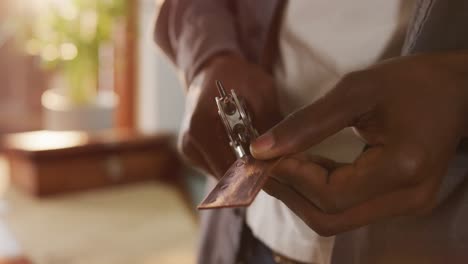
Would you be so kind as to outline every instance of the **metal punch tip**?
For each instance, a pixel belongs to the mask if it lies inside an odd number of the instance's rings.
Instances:
[[[227,95],[224,87],[222,83],[220,82],[222,81],[216,80],[216,84],[219,92],[222,98],[226,97]]]

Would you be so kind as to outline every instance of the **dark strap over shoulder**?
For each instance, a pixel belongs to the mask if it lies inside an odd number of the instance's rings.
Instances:
[[[468,49],[468,1],[464,0],[419,0],[416,6],[415,13],[408,31],[405,46],[404,44],[403,54],[410,54],[426,52],[454,50]]]

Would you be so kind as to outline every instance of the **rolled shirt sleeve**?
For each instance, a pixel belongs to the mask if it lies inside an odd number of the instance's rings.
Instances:
[[[202,65],[211,57],[215,54],[222,52],[231,52],[242,54],[238,41],[238,33],[236,28],[235,13],[235,8],[230,0],[166,0],[159,7],[159,14],[157,15],[154,33],[156,43],[161,49],[183,73],[187,84],[189,84]]]

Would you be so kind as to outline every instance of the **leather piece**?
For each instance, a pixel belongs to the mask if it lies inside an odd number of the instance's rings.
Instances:
[[[198,207],[198,209],[210,209],[236,207],[246,207],[251,204],[266,182],[270,171],[278,164],[279,160],[269,161],[265,161],[257,160],[250,156],[246,156],[239,159],[233,164],[211,192],[207,196],[204,200]]]

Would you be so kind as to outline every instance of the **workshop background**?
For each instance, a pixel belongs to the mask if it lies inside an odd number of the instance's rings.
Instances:
[[[205,179],[185,166],[175,150],[175,140],[184,109],[183,91],[173,68],[157,50],[151,35],[156,9],[155,0],[1,0],[0,6],[0,263],[67,264],[117,264],[121,263],[166,264],[194,263],[195,259],[198,227],[198,216],[194,205],[200,201]]]

